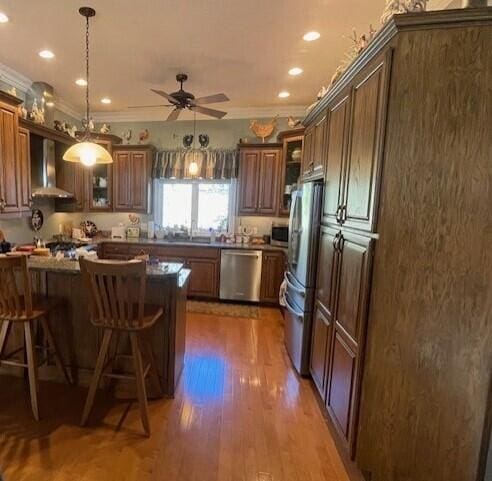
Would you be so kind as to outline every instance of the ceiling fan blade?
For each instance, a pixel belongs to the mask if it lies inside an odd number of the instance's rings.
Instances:
[[[181,110],[179,109],[174,109],[169,115],[166,120],[167,121],[176,121],[179,116],[181,112]]]
[[[220,119],[224,117],[227,113],[225,112],[196,105],[197,106],[191,106],[190,109],[197,112],[213,117]]]
[[[175,105],[179,104],[179,102],[173,97],[165,92],[161,90],[154,89],[150,89],[150,90],[159,95],[165,98]]]
[[[229,101],[229,98],[223,93],[218,93],[220,94],[211,95],[194,99],[193,103],[196,105],[201,105],[215,103],[224,102]]]
[[[126,107],[128,108],[150,108],[165,107],[174,106],[170,104],[159,104],[157,105],[145,105],[131,106]]]

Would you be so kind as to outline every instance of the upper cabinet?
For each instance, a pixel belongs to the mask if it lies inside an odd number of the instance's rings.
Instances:
[[[113,197],[112,193],[113,189],[113,184],[112,173],[113,169],[112,164],[99,164],[88,170],[87,191],[87,209],[90,211],[97,211],[104,212],[113,210]],[[112,141],[100,139],[96,141],[112,154]]]
[[[114,147],[113,154],[113,161],[114,210],[127,212],[148,213],[151,211],[151,173],[154,150],[152,146],[144,145],[128,146],[130,145],[120,145]]]
[[[17,217],[30,210],[31,200],[29,133],[23,129],[19,130],[17,107],[22,101],[6,93],[0,92],[0,217]]]
[[[279,176],[280,168],[280,162],[282,150],[281,144],[250,144],[250,145],[240,145],[240,161],[238,183],[238,205],[237,209],[238,215],[265,215],[272,216],[277,215],[278,209]]]
[[[340,220],[343,225],[369,231],[375,230],[376,198],[377,188],[381,167],[381,157],[388,84],[387,80],[389,68],[389,55],[384,55],[376,59],[354,79],[352,98],[349,145],[347,159],[344,201],[341,209]]]
[[[315,180],[323,177],[326,152],[326,139],[327,117],[326,112],[319,115],[312,124],[307,127],[305,133],[305,150],[302,163],[302,177],[304,181]]]
[[[278,216],[289,216],[291,201],[291,192],[296,189],[300,181],[304,139],[304,128],[283,132],[279,134],[278,139],[282,141],[282,157],[280,177],[279,202]]]

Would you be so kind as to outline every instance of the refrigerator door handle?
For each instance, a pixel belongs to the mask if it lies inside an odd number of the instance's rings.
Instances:
[[[297,287],[289,280],[289,273],[287,270],[284,274],[284,278],[288,287],[294,291],[298,293],[303,297],[305,297],[306,294],[304,289]]]
[[[289,312],[300,319],[303,320],[304,316],[304,313],[300,313],[292,307],[287,299],[287,296],[284,296],[284,299],[285,305]]]

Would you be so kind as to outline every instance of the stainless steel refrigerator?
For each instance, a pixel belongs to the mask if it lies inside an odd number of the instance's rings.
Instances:
[[[289,226],[288,268],[285,273],[286,289],[284,297],[285,305],[284,315],[285,321],[285,341],[287,350],[294,366],[301,375],[309,375],[309,359],[311,339],[311,330],[314,305],[319,232],[322,204],[323,184],[319,182],[309,182],[303,184],[301,189],[293,192],[292,197]]]

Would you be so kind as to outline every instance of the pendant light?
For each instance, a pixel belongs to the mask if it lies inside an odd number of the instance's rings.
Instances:
[[[95,16],[95,10],[89,7],[80,7],[79,12],[86,20],[86,107],[85,130],[84,134],[80,141],[69,148],[63,156],[64,160],[70,162],[77,162],[89,167],[98,164],[105,164],[112,163],[113,159],[108,151],[100,145],[91,141],[91,134],[89,126],[90,113],[89,100],[89,18]]]

